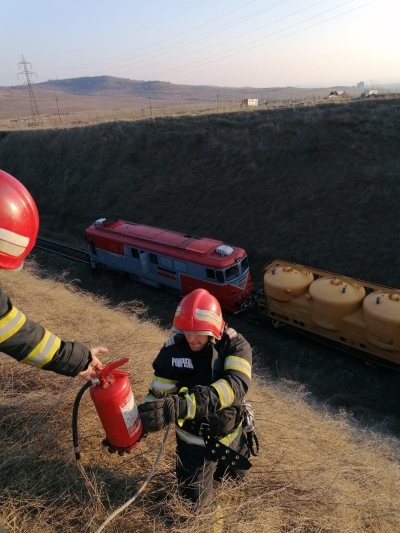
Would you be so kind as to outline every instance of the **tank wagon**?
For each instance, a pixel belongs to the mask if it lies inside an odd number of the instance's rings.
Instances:
[[[203,238],[118,219],[108,219],[102,218],[94,222],[85,232],[90,258],[95,260],[99,265],[128,273],[131,278],[157,288],[164,287],[183,296],[197,288],[205,288],[218,299],[223,309],[235,313],[244,310],[251,301],[254,285],[251,279],[247,254],[242,248],[231,246],[218,240]]]
[[[400,290],[372,284],[332,273],[277,259],[261,268],[262,288],[257,295],[256,302],[258,316],[269,318],[276,325],[287,324],[302,331],[312,337],[325,341],[354,355],[362,356],[366,359],[372,359],[388,366],[400,365]]]

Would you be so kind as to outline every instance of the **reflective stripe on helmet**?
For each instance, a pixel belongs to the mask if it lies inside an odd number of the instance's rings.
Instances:
[[[204,321],[212,324],[220,330],[221,330],[223,321],[222,316],[223,315],[218,315],[215,313],[209,310],[204,310],[196,308],[195,311],[195,318],[200,321]]]
[[[28,246],[29,242],[29,238],[27,237],[1,227],[0,228],[0,241],[4,241],[9,243],[10,244],[15,245],[21,247],[25,249]]]

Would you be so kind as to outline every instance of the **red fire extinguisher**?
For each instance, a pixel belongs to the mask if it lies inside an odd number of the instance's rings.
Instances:
[[[87,382],[79,392],[76,398],[73,411],[73,440],[76,459],[80,460],[80,453],[77,430],[77,414],[80,400],[85,390],[90,387],[90,394],[107,437],[102,444],[107,446],[110,452],[118,452],[121,456],[125,452],[129,452],[139,444],[143,430],[136,403],[128,379],[129,373],[115,369],[128,362],[130,358],[125,358],[106,366],[97,373],[97,379]]]

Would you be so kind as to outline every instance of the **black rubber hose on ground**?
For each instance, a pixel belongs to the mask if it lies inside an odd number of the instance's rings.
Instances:
[[[80,401],[82,396],[86,390],[88,388],[92,385],[92,381],[88,381],[79,391],[76,397],[73,408],[72,423],[73,443],[76,461],[80,460],[80,452],[78,434],[78,410]]]

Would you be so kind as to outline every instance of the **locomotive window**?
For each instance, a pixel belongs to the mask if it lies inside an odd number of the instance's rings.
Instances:
[[[177,270],[181,270],[179,271],[185,272],[187,271],[186,266],[187,265],[183,262],[174,260],[174,268]]]
[[[150,253],[149,254],[150,263],[157,265],[158,265],[158,259],[156,254]]]
[[[238,276],[239,274],[239,270],[237,265],[234,265],[226,269],[225,274],[226,272],[226,279],[229,280],[234,278]]]
[[[139,259],[139,251],[136,249],[135,248],[131,248],[131,254],[133,258]]]
[[[171,258],[161,257],[160,260],[161,265],[168,268],[172,268],[173,267]]]
[[[212,269],[206,269],[206,272],[207,278],[211,279],[215,279],[215,271]]]
[[[223,283],[224,283],[224,275],[223,271],[216,271],[216,278],[218,282]]]
[[[244,273],[249,267],[249,263],[248,258],[249,257],[245,256],[242,261],[241,264],[242,273]]]

